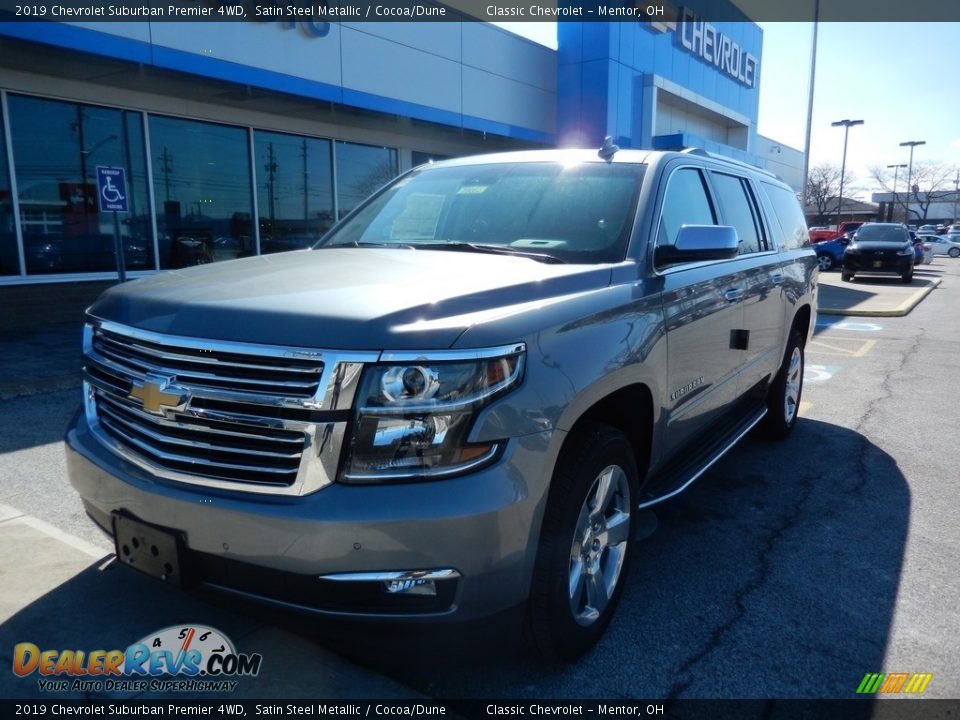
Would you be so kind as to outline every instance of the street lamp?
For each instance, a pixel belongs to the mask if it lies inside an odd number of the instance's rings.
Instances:
[[[888,168],[895,168],[895,175],[893,187],[893,192],[894,196],[893,205],[894,211],[891,213],[890,218],[891,222],[894,219],[893,214],[897,203],[897,191],[896,193],[897,184],[898,172],[900,168],[905,168],[909,166],[906,164],[894,164],[885,166]]]
[[[912,165],[914,148],[919,145],[924,145],[926,141],[906,141],[900,143],[900,146],[910,146],[910,156],[908,168],[908,196],[905,213],[905,220],[908,219],[910,210],[910,193],[913,189],[912,180]]]
[[[844,146],[841,173],[841,177],[838,202],[837,221],[838,229],[841,218],[842,206],[842,197],[845,174],[845,165],[847,149],[847,140],[850,127],[864,124],[864,120],[854,120],[844,119],[844,120],[832,122],[832,126],[836,127],[841,126],[845,127]]]

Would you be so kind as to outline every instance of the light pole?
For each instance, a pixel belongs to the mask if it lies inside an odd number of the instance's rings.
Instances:
[[[808,91],[808,96],[804,151],[803,186],[802,190],[803,198],[802,203],[805,209],[809,201],[808,192],[810,147],[812,124],[812,115],[814,96],[814,91],[819,20],[819,8],[820,0],[815,0],[813,22],[813,31],[811,57]]]
[[[894,219],[893,213],[895,212],[895,208],[897,203],[897,191],[896,193],[897,184],[898,172],[900,168],[908,167],[907,164],[892,164],[885,167],[895,169],[895,175],[893,187],[893,195],[894,193],[893,206],[894,209],[891,213],[890,220],[893,221]]]
[[[958,199],[958,194],[960,194],[960,169],[958,167],[955,182],[955,189],[953,205],[953,223],[958,223],[957,213]]]
[[[912,165],[914,148],[919,145],[924,145],[926,141],[906,141],[900,143],[900,146],[910,146],[910,156],[908,168],[908,195],[905,212],[905,220],[908,220],[910,209],[910,191],[911,193],[913,188],[912,181]]]
[[[864,120],[854,120],[844,119],[844,120],[832,122],[831,125],[835,127],[842,126],[845,128],[843,155],[842,163],[837,215],[837,226],[839,230],[842,210],[842,197],[845,175],[845,165],[847,149],[847,140],[850,127],[864,124]]]

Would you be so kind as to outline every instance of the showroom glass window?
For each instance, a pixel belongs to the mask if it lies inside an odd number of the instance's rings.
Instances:
[[[338,141],[336,146],[338,213],[341,218],[351,211],[372,193],[397,176],[398,170],[397,151],[391,148],[363,145]]]
[[[313,244],[331,227],[334,218],[331,143],[327,140],[255,130],[254,139],[261,252],[266,253],[305,248]]]
[[[8,106],[27,274],[116,271],[113,213],[100,213],[97,199],[96,166],[116,166],[125,168],[129,212],[119,214],[127,270],[154,269],[154,256],[151,241],[145,158],[141,115],[135,112],[38,98],[9,95]]]
[[[20,273],[18,252],[14,219],[9,172],[4,134],[4,119],[0,116],[0,276],[7,275],[16,275]]]
[[[178,268],[255,254],[252,221],[253,214],[248,131],[244,128],[159,116],[149,116],[150,154],[152,164],[160,263],[161,268]]]

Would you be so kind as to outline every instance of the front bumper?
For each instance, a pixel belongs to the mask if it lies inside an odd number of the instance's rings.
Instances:
[[[303,497],[267,497],[186,485],[159,479],[112,453],[90,433],[85,416],[78,412],[66,433],[68,475],[93,520],[111,535],[113,514],[122,514],[177,533],[183,538],[183,562],[196,582],[257,599],[329,615],[400,619],[473,619],[516,607],[527,598],[549,478],[550,431],[511,440],[501,460],[489,468],[458,478],[428,482],[366,486],[333,485]],[[386,593],[380,581],[363,583],[323,580],[319,576],[438,569],[454,569],[460,576],[437,584],[444,589],[432,600]]]
[[[850,272],[889,272],[901,274],[909,272],[914,265],[914,255],[900,256],[895,254],[875,255],[866,253],[853,255],[845,254],[843,258],[843,269]]]

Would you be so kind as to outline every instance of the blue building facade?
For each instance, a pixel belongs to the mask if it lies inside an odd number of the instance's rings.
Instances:
[[[758,111],[762,30],[751,22],[708,23],[694,14],[682,12],[677,21],[666,23],[639,22],[561,23],[558,29],[558,144],[596,144],[608,134],[622,147],[665,149],[700,146],[747,162],[760,163],[751,151],[755,142]]]

